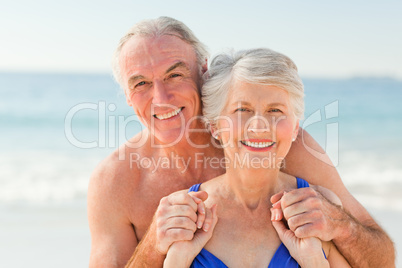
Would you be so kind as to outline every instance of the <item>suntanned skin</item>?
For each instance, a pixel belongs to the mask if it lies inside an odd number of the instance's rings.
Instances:
[[[188,189],[191,185],[209,180],[224,173],[224,168],[218,165],[215,169],[209,165],[201,168],[201,164],[196,162],[197,154],[202,153],[204,157],[223,158],[223,152],[211,144],[212,139],[209,133],[189,133],[191,143],[212,145],[206,148],[194,148],[186,138],[180,140],[176,145],[165,148],[154,148],[153,143],[164,144],[174,141],[179,136],[178,123],[156,122],[155,129],[151,134],[147,128],[137,135],[102,162],[96,169],[91,178],[88,194],[88,214],[92,240],[90,267],[123,267],[132,256],[128,267],[162,267],[166,252],[159,252],[156,246],[159,242],[157,234],[161,227],[157,222],[157,217],[152,221],[162,197],[183,189]],[[128,102],[145,125],[149,125],[152,118],[150,105],[167,103],[180,107],[185,107],[180,113],[186,123],[194,116],[201,114],[200,102],[198,89],[202,83],[199,79],[198,70],[195,66],[195,56],[191,50],[185,51],[190,46],[174,36],[163,36],[164,39],[134,38],[135,42],[124,45],[122,70],[125,90]],[[366,211],[350,194],[343,184],[336,169],[310,154],[304,145],[319,149],[319,145],[302,129],[286,158],[285,172],[306,179],[309,183],[322,186],[331,190],[341,199],[344,209],[350,212],[357,220],[353,220],[338,207],[333,206],[345,219],[348,228],[337,228],[336,237],[331,237],[339,250],[354,267],[393,267],[395,256],[392,242],[378,226]],[[162,168],[154,171],[139,167],[135,163],[130,165],[130,159],[138,155],[142,158],[150,158],[170,157],[172,154],[186,160],[190,159],[188,167],[177,165],[172,168]],[[185,66],[179,65],[174,71],[178,71],[183,78],[177,81],[170,81],[176,78],[169,69],[179,62],[184,62]],[[150,86],[145,90],[129,89],[130,77],[137,77],[132,83]],[[134,64],[134,59],[140,55],[130,52],[142,48],[141,56],[143,56],[142,66]],[[189,128],[202,129],[203,125],[197,120]],[[160,108],[155,114],[161,114],[172,111]],[[157,215],[163,218],[166,211],[159,209]],[[145,82],[137,80],[139,74],[145,77]],[[328,228],[328,224],[324,222],[320,230]],[[180,239],[180,234],[176,234],[172,239]],[[183,47],[174,52],[171,48]],[[345,238],[351,234],[346,231],[353,232],[352,237]],[[372,248],[366,245],[380,245]],[[164,52],[158,54],[158,49]],[[295,198],[300,196],[295,192]],[[137,247],[140,240],[143,242]]]

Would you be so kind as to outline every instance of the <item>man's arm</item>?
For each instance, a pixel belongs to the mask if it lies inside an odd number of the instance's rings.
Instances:
[[[149,267],[163,267],[163,263],[166,256],[166,254],[161,253],[155,249],[156,241],[156,224],[154,219],[149,228],[144,236],[140,242],[136,247],[134,252],[125,267],[127,268],[142,267],[146,268]]]
[[[348,192],[335,168],[324,151],[312,137],[305,131],[301,129],[297,140],[293,144],[291,149],[286,159],[286,165],[283,171],[298,177],[304,178],[313,184],[322,186],[331,190],[340,198],[344,208],[332,204],[323,198],[321,200],[325,206],[327,217],[326,219],[331,221],[327,228],[328,233],[335,235],[332,239],[338,249],[353,267],[393,267],[395,264],[395,253],[393,244],[391,240],[387,235],[378,225],[360,203]],[[305,148],[309,148],[319,153],[314,156]],[[309,235],[309,229],[312,233],[313,228],[308,229],[304,235]]]
[[[88,193],[88,217],[91,236],[91,251],[89,267],[93,268],[108,267],[123,267],[133,252],[137,244],[137,238],[133,227],[127,216],[126,211],[127,204],[123,204],[118,196],[123,196],[116,187],[120,184],[115,181],[113,169],[110,166],[106,169],[106,161],[96,169],[91,178]]]

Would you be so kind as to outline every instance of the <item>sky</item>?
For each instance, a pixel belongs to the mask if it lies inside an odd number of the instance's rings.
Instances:
[[[212,55],[228,49],[243,49],[259,47],[268,47],[285,54],[295,61],[302,77],[321,78],[346,78],[360,76],[392,77],[402,80],[402,0],[381,1],[361,0],[318,1],[304,0],[275,1],[263,0],[248,1],[208,0],[201,1],[185,0],[156,1],[100,0],[95,1],[81,0],[58,1],[54,0],[0,0],[0,71],[98,73],[111,73],[111,57],[119,40],[133,24],[141,20],[163,16],[169,16],[184,22],[209,48]]]

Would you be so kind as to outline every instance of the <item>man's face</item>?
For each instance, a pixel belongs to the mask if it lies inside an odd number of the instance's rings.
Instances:
[[[200,96],[199,89],[201,82],[196,56],[192,47],[177,37],[169,35],[158,37],[135,37],[131,39],[123,46],[120,57],[122,80],[128,104],[133,107],[135,112],[144,125],[148,127],[156,138],[164,143],[169,143],[174,141],[181,135],[190,119],[201,114]]]

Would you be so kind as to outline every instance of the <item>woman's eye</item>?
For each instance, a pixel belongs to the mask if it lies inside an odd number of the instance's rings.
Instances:
[[[283,112],[279,109],[275,108],[271,109],[270,108],[269,112],[275,112],[273,113],[279,112]]]
[[[244,112],[249,110],[246,108],[238,108],[234,111],[239,111]]]

